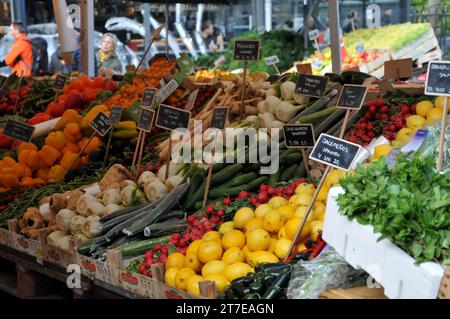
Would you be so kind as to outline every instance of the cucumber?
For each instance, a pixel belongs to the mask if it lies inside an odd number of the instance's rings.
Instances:
[[[303,160],[297,167],[293,174],[293,177],[299,178],[304,177],[306,177],[306,170],[305,163]]]
[[[294,153],[289,154],[283,158],[283,160],[280,159],[280,164],[286,165],[290,165],[298,163],[303,159],[299,150],[298,150]]]
[[[238,195],[240,191],[249,189],[248,188],[248,184],[245,184],[234,187],[224,188],[219,188],[211,189],[209,192],[208,197],[211,198],[218,198],[228,196],[234,196]]]
[[[194,196],[195,193],[198,189],[204,180],[206,180],[202,171],[198,171],[194,173],[191,179],[191,182],[187,193],[184,198],[183,206],[186,207],[187,203],[192,196]]]
[[[274,186],[279,182],[280,175],[281,173],[282,167],[280,166],[277,172],[273,174],[270,175],[269,182],[268,180],[269,185]]]
[[[124,245],[117,248],[121,251],[123,257],[139,255],[144,253],[149,250],[155,245],[157,244],[161,244],[167,242],[170,237],[170,235],[166,235],[168,236],[162,236],[162,237],[145,240],[140,241],[135,243],[127,244]]]
[[[212,184],[213,185],[217,185],[222,183],[232,178],[236,175],[241,171],[243,170],[243,164],[239,163],[237,163],[226,167],[217,173],[213,175],[211,180]]]
[[[257,174],[253,172],[242,175],[238,176],[237,176],[233,178],[231,183],[231,187],[239,186],[240,185],[249,183],[254,180],[258,178]]]
[[[284,170],[280,177],[280,181],[289,181],[292,177],[298,165],[299,164],[292,164]]]
[[[269,177],[267,176],[262,176],[254,180],[248,184],[248,189],[250,190],[254,190],[258,189],[260,185],[267,183],[269,181]]]
[[[216,163],[213,165],[212,172],[214,173],[218,172],[227,166],[228,164],[224,162],[222,163]]]
[[[281,163],[290,155],[296,153],[298,153],[298,150],[294,148],[290,148],[286,150],[284,150],[284,151],[280,153],[279,158],[280,163]]]
[[[196,191],[192,196],[188,197],[186,197],[186,200],[184,204],[183,203],[184,208],[189,209],[193,208],[196,202],[200,200],[202,200],[206,186],[207,178],[205,178],[198,189]]]

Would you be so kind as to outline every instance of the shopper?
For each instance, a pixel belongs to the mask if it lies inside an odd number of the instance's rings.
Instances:
[[[74,30],[77,34],[77,40],[79,44],[78,48],[72,53],[74,63],[73,63],[71,67],[72,71],[80,73],[84,73],[83,65],[81,63],[81,53],[80,38],[80,34],[78,30]],[[94,54],[94,68],[95,76],[99,75],[98,74],[98,62],[96,57]]]
[[[205,21],[202,27],[202,31],[201,33],[203,42],[204,42],[206,48],[211,51],[216,51],[219,49],[216,43],[215,44],[214,29],[214,25],[210,22],[212,21]]]
[[[21,22],[17,21],[12,23],[10,27],[10,34],[15,40],[10,49],[8,54],[6,55],[5,60],[0,62],[0,67],[7,66],[11,67],[14,73],[18,76],[30,76],[32,72],[33,55],[32,54],[32,45],[25,32],[25,28]]]
[[[116,53],[116,51],[118,40],[116,36],[111,33],[105,33],[102,37],[100,50],[97,53],[97,59],[99,62],[99,73],[111,72],[117,74],[122,73],[122,65]]]

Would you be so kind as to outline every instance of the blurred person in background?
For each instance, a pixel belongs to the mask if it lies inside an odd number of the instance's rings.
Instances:
[[[215,41],[214,30],[214,26],[211,22],[211,21],[208,20],[203,23],[201,34],[202,35],[202,39],[207,50],[212,51],[216,51],[219,49]]]
[[[101,43],[101,47],[97,53],[97,57],[96,57],[99,62],[99,74],[106,74],[110,73],[114,74],[118,74],[122,73],[122,65],[116,53],[116,50],[118,42],[116,35],[110,33],[106,33],[102,36]]]
[[[0,67],[9,66],[18,77],[23,76],[30,76],[32,72],[33,57],[32,52],[32,47],[31,40],[27,36],[25,32],[25,28],[21,22],[17,21],[12,23],[9,30],[11,35],[15,40],[6,56],[4,61],[0,61]]]
[[[75,32],[77,36],[78,46],[78,47],[72,54],[73,62],[74,62],[71,66],[71,71],[80,73],[84,73],[83,65],[81,63],[81,47],[80,43],[81,39],[79,30],[75,29]],[[95,76],[98,76],[98,62],[96,57],[94,54],[94,70]]]

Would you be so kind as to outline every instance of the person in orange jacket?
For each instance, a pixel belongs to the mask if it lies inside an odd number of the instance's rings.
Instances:
[[[15,41],[11,47],[9,53],[6,55],[5,60],[0,62],[0,66],[7,66],[11,67],[18,77],[23,76],[30,76],[32,72],[32,64],[33,60],[31,40],[28,39],[23,26],[22,22],[14,22],[11,24],[10,31],[11,35],[15,38]]]

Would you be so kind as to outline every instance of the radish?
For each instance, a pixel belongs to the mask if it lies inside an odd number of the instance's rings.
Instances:
[[[276,192],[274,187],[270,186],[269,186],[267,190],[267,195],[272,196],[276,193],[274,192]]]
[[[257,197],[257,201],[254,206],[258,207],[255,205],[258,203],[266,203],[268,200],[268,191],[267,193],[265,192],[260,192]]]
[[[259,189],[260,191],[267,192],[267,191],[269,187],[267,184],[264,184],[260,185]]]

